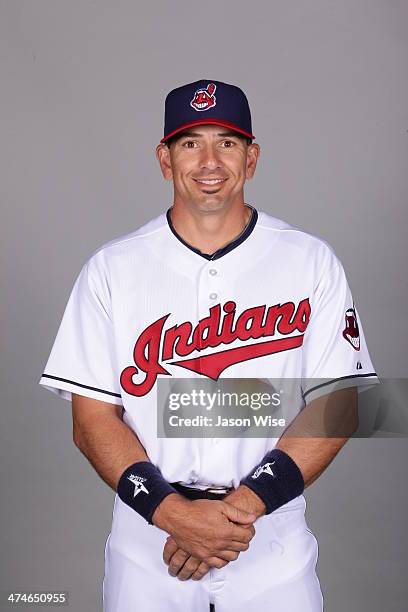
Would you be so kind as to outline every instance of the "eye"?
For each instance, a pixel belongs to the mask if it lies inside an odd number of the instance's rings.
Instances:
[[[194,148],[197,143],[195,142],[197,141],[190,140],[186,140],[182,145],[183,147],[188,148]]]
[[[226,148],[230,148],[234,146],[234,141],[228,139],[223,141],[222,140],[222,145]]]

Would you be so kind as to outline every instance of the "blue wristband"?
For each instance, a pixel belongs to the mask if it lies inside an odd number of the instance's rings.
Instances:
[[[248,487],[252,490],[262,499],[266,506],[266,510],[265,514],[269,514],[281,506],[303,493],[305,487],[303,477],[301,472],[297,465],[288,454],[281,450],[276,448],[267,453],[259,464],[244,478],[240,482]]]
[[[119,480],[117,492],[121,500],[146,519],[149,524],[153,524],[151,519],[156,508],[167,495],[178,492],[163,478],[159,469],[152,463],[148,461],[142,461],[130,465],[123,473]]]

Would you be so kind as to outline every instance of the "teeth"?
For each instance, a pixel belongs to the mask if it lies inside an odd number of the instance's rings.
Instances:
[[[224,181],[224,179],[218,179],[200,180],[196,179],[197,182],[209,185],[214,185],[216,184]]]
[[[354,348],[358,348],[360,343],[359,341],[359,337],[351,337],[349,334],[348,337]]]

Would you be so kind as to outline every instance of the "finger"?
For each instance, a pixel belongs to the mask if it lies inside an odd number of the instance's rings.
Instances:
[[[256,519],[256,515],[252,513],[249,513],[241,509],[240,509],[225,501],[222,501],[222,510],[229,520],[238,523],[248,524],[253,523]]]
[[[248,550],[249,546],[249,543],[245,543],[237,541],[228,541],[225,546],[225,550],[238,552],[242,552]]]
[[[227,561],[227,562],[231,561],[236,560],[239,555],[239,552],[233,551],[226,549],[225,550],[221,550],[216,552],[216,558]],[[205,561],[208,565],[210,563],[206,557]]]
[[[170,560],[173,555],[178,549],[179,548],[177,544],[173,539],[174,538],[169,537],[166,542],[163,552],[163,559],[167,566],[169,564]]]
[[[240,526],[249,531],[254,535],[255,535],[255,531],[256,532],[254,524],[249,524],[247,525],[242,525]]]
[[[251,535],[251,539],[253,538],[256,532],[256,531],[253,525],[248,525],[244,527],[250,534]]]
[[[178,573],[176,577],[180,580],[185,580],[189,579],[196,570],[197,570],[201,563],[201,560],[194,557],[190,556],[186,561]]]
[[[229,541],[236,541],[245,543],[249,543],[255,535],[255,531],[250,530],[240,525],[230,525],[230,529],[226,531],[225,536]]]
[[[220,569],[227,565],[228,561],[225,560],[218,557],[208,557],[210,558],[206,558],[206,564],[214,568]]]
[[[177,576],[178,572],[184,564],[187,559],[190,555],[181,549],[178,549],[173,555],[170,560],[168,572],[171,576]]]
[[[199,580],[203,578],[209,571],[210,570],[210,566],[206,563],[202,561],[195,572],[192,574],[191,579],[194,580]],[[224,562],[225,564],[228,562]]]
[[[256,532],[255,528],[253,524],[243,525],[241,525],[235,524],[242,528],[246,530],[247,530],[247,532],[251,534],[251,539],[253,538]]]

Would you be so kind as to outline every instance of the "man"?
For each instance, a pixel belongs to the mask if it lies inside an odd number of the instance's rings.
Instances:
[[[306,525],[303,490],[323,472],[355,429],[356,385],[376,378],[341,262],[326,243],[244,202],[244,183],[254,175],[260,151],[253,135],[248,100],[240,88],[222,82],[202,80],[174,89],[166,98],[164,135],[156,151],[163,177],[173,182],[174,203],[167,211],[135,231],[110,242],[95,251],[83,267],[75,283],[40,384],[72,402],[74,441],[106,483],[116,492],[111,532],[105,545],[104,612],[155,611],[208,611],[210,604],[218,612],[239,611],[309,612],[322,610],[322,597],[316,573],[317,541]],[[301,402],[292,401],[299,415],[280,436],[248,437],[158,437],[157,387],[163,380],[297,379],[301,384]],[[342,426],[327,436],[318,434],[313,422],[326,415],[328,397],[340,397]],[[340,379],[348,388],[333,391],[331,384]]]

